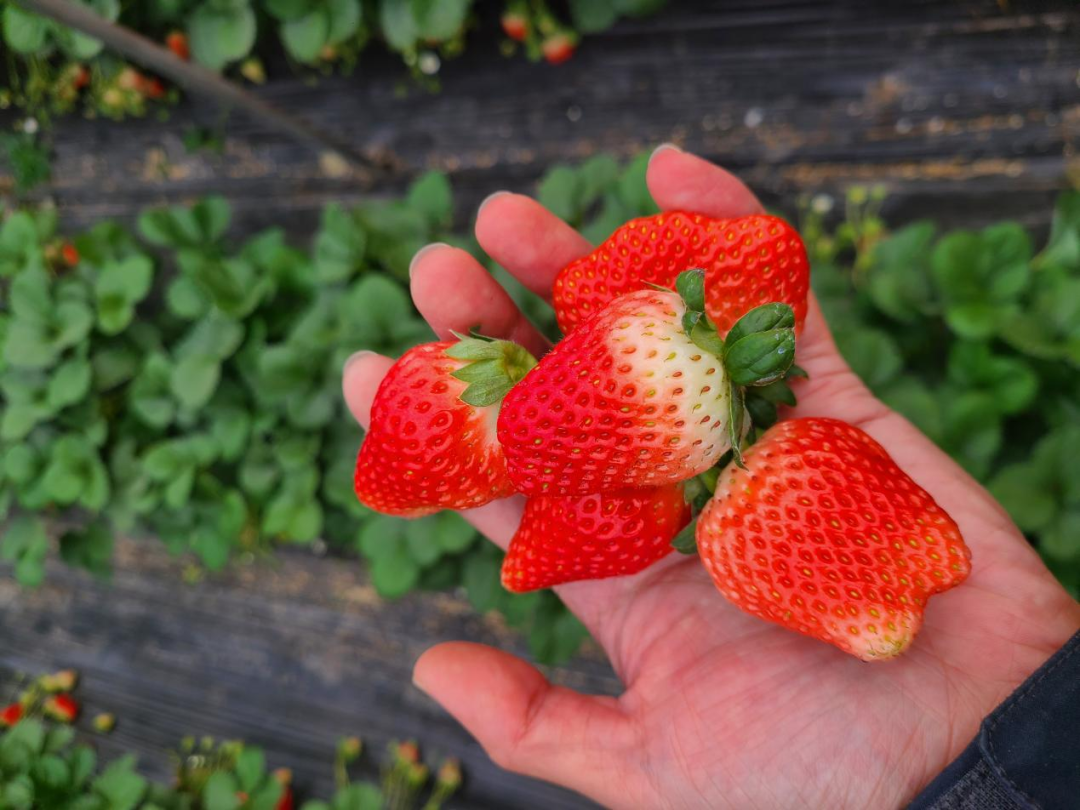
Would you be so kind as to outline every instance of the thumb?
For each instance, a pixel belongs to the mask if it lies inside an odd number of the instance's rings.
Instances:
[[[563,785],[609,806],[624,803],[632,788],[628,784],[635,776],[630,755],[639,749],[632,723],[615,698],[584,695],[565,687],[553,686],[536,668],[514,656],[483,645],[453,641],[428,649],[416,663],[413,683],[439,703],[475,737],[496,764],[511,771]]]

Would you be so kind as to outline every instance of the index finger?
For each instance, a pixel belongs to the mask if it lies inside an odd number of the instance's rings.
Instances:
[[[734,175],[706,160],[683,151],[671,144],[664,144],[656,149],[650,158],[646,179],[649,190],[655,202],[662,210],[681,210],[720,218],[735,217],[762,213],[764,208],[750,189]]]

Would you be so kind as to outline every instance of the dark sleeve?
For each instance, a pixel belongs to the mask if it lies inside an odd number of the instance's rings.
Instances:
[[[1075,810],[1080,807],[1080,636],[1079,632],[985,720],[974,740],[910,805],[911,810],[1017,810],[1024,808]]]

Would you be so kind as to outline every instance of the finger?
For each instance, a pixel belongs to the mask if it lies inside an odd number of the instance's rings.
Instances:
[[[466,333],[475,327],[480,334],[516,341],[538,357],[547,351],[548,343],[489,272],[466,251],[440,243],[426,246],[416,254],[410,267],[410,285],[414,303],[440,339],[452,339],[452,332]]]
[[[564,266],[592,250],[592,245],[574,229],[534,200],[526,196],[508,193],[503,193],[490,198],[481,206],[476,225],[476,235],[482,249],[530,290],[550,301],[552,287],[555,277]]]
[[[538,670],[514,656],[483,645],[456,642],[438,645],[422,654],[414,669],[414,683],[446,709],[478,740],[493,761],[508,770],[564,785],[607,805],[626,804],[640,777],[620,770],[636,759],[634,727],[615,699],[584,695],[569,689],[551,685]]]
[[[650,158],[646,178],[649,190],[658,206],[664,210],[684,210],[716,217],[734,217],[764,212],[764,208],[747,186],[735,176],[712,163],[669,144],[659,146]]]
[[[350,412],[360,425],[366,430],[370,423],[371,408],[380,383],[395,361],[371,351],[362,351],[354,354],[346,361],[343,371],[342,379],[343,395]]]

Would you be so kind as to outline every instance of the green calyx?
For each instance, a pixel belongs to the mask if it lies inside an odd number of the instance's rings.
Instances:
[[[526,349],[515,343],[477,335],[465,336],[455,334],[460,341],[445,351],[446,356],[459,360],[467,361],[463,367],[452,373],[453,377],[469,384],[459,397],[462,401],[474,407],[485,407],[500,403],[507,393],[536,365],[537,361]]]
[[[682,321],[683,329],[695,345],[722,360],[729,382],[729,434],[734,463],[743,468],[741,449],[745,436],[768,427],[777,420],[777,403],[795,405],[794,394],[784,381],[788,376],[806,375],[794,363],[795,348],[794,313],[790,306],[777,302],[762,305],[748,311],[722,339],[705,312],[705,271],[694,269],[681,273],[676,280],[676,290],[687,306]],[[744,424],[748,413],[752,425]]]

